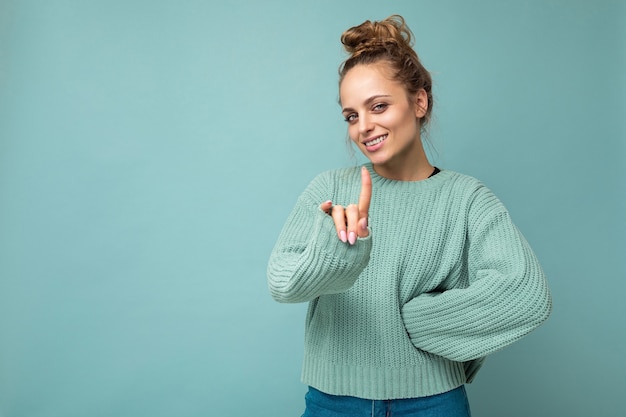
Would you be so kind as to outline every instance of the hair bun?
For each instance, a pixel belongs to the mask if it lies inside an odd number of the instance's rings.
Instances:
[[[373,22],[368,20],[359,25],[346,30],[341,37],[341,41],[346,51],[353,55],[368,51],[384,48],[394,45],[401,48],[411,48],[412,44],[412,35],[402,16],[397,15],[393,15],[383,20]]]

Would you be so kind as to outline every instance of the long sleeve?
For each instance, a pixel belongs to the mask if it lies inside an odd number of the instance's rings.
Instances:
[[[337,237],[332,218],[318,208],[323,201],[333,198],[333,192],[322,174],[313,181],[299,198],[295,206],[281,232],[269,259],[267,273],[270,292],[275,301],[292,303],[310,301],[322,295],[338,293],[348,290],[356,281],[368,262],[372,245],[371,233],[368,238],[359,238],[354,246],[341,242]]]
[[[402,308],[403,320],[412,342],[417,348],[460,362],[477,360],[516,341],[540,325],[551,313],[551,298],[542,269],[527,242],[511,221],[508,213],[497,199],[489,194],[476,202],[470,209],[467,236],[467,270],[469,286],[436,293],[421,294],[408,302]]]
[[[329,171],[316,177],[299,197],[280,234],[268,261],[267,276],[271,295],[279,302],[309,302],[306,318],[302,381],[324,392],[371,399],[412,398],[438,394],[472,381],[487,355],[519,339],[546,319],[551,309],[551,298],[539,263],[524,238],[513,224],[505,207],[482,183],[474,178],[445,169],[430,178],[419,181],[398,181],[379,176],[369,162],[366,166],[372,178],[372,197],[368,212],[371,235],[352,246],[338,240],[332,218],[318,208],[327,199],[344,206],[357,201],[361,187],[359,166]]]

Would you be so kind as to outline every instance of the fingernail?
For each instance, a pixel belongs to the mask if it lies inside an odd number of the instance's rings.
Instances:
[[[346,232],[343,230],[341,230],[340,233],[340,240],[345,243],[347,242]]]
[[[354,245],[356,241],[356,236],[355,232],[350,232],[349,235],[349,243],[352,245]]]
[[[368,224],[368,218],[366,218],[361,221],[361,228],[363,231],[367,230]]]

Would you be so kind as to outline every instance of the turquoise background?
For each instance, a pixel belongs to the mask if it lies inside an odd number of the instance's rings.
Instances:
[[[362,162],[346,145],[346,132],[337,101],[337,67],[344,57],[338,40],[342,31],[367,19],[380,19],[396,12],[404,15],[417,38],[416,49],[434,77],[436,101],[429,148],[434,164],[478,177],[500,196],[541,260],[554,295],[554,313],[547,323],[522,341],[492,356],[468,391],[475,416],[623,416],[626,381],[625,277],[626,9],[624,1],[330,1],[140,1],[0,0],[0,417],[81,416],[298,416],[302,411],[305,388],[299,381],[305,305],[280,305],[269,298],[265,273],[267,258],[285,218],[305,185],[321,170]]]

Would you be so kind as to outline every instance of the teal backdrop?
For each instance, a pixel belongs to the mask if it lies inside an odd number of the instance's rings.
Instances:
[[[300,192],[319,171],[363,162],[346,144],[346,131],[337,102],[337,67],[344,57],[339,41],[342,31],[363,21],[402,13],[417,37],[416,49],[434,77],[436,101],[428,148],[434,164],[478,177],[500,196],[543,263],[554,297],[553,315],[543,327],[511,347],[493,355],[468,390],[475,417],[623,416],[626,381],[625,234],[626,2],[617,0],[421,1],[268,0],[264,1],[0,0],[0,417],[199,416],[300,416],[305,388],[300,382],[305,305],[279,305],[268,294],[265,271],[267,258],[282,225]]]

